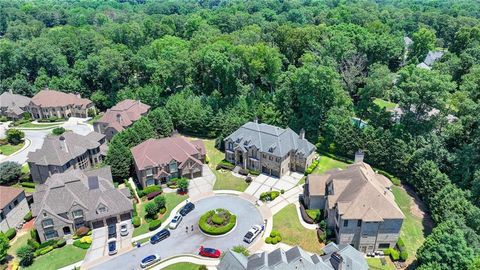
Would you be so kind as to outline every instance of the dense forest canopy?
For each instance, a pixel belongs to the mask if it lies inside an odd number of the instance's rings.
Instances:
[[[221,139],[247,121],[257,118],[262,122],[290,127],[297,131],[305,127],[307,137],[321,150],[348,157],[358,149],[365,149],[366,161],[397,176],[414,187],[427,204],[437,226],[417,254],[421,269],[474,269],[480,262],[480,119],[480,4],[474,0],[405,0],[351,1],[331,0],[279,1],[275,0],[213,1],[22,1],[0,0],[0,90],[31,96],[45,87],[87,96],[103,111],[124,98],[139,99],[157,109],[154,116],[145,119],[125,134],[139,141],[154,135],[149,120],[157,130],[172,129],[169,123],[158,119],[167,119],[181,132]],[[430,70],[417,67],[431,50],[445,52]],[[397,103],[403,113],[397,121],[376,99]],[[111,151],[117,156],[129,151],[126,145],[136,144],[116,139],[111,145],[121,145]],[[367,126],[351,124],[354,117],[365,122]],[[407,47],[404,37],[409,37],[413,43]],[[117,175],[128,174],[128,168]],[[462,252],[459,257],[452,250]]]

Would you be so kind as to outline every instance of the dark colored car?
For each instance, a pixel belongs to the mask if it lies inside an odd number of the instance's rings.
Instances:
[[[170,234],[169,230],[165,229],[163,229],[154,235],[150,238],[150,242],[151,244],[155,244],[169,237],[170,235]]]
[[[108,247],[109,255],[113,255],[117,253],[117,249],[116,240],[114,239],[112,239],[108,241]]]
[[[142,259],[140,266],[143,268],[145,268],[153,264],[161,259],[159,255],[150,255]]]
[[[179,212],[182,216],[186,216],[187,214],[195,209],[195,205],[193,203],[189,202],[180,210],[181,211]]]
[[[108,238],[115,238],[117,237],[116,230],[116,224],[109,224],[108,227]]]
[[[205,248],[202,246],[201,245],[199,255],[206,257],[214,258],[218,258],[220,257],[221,253],[218,249],[210,248]]]

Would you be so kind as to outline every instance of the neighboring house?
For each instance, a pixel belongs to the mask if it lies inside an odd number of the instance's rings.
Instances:
[[[314,158],[316,147],[305,139],[305,133],[302,128],[299,135],[289,128],[285,129],[266,124],[260,124],[256,121],[246,123],[233,133],[224,139],[225,145],[225,159],[230,162],[245,169],[253,170],[274,176],[280,177],[292,171],[303,173],[307,167],[311,164]]]
[[[30,211],[25,194],[23,190],[24,189],[0,186],[0,231],[4,232],[11,228],[14,228],[18,225],[22,223],[25,215]]]
[[[94,103],[88,99],[82,98],[78,95],[52,90],[47,88],[37,93],[31,100],[31,101],[27,108],[34,119],[39,119],[53,117],[63,118],[76,117],[84,118],[88,116],[88,111],[91,110],[95,111]]]
[[[397,123],[399,123],[399,122],[405,113],[403,109],[399,106],[398,105],[393,109],[389,111],[393,114],[391,120]],[[426,119],[430,119],[430,118],[439,116],[441,111],[435,108],[432,108],[427,112]],[[448,122],[448,123],[452,123],[459,119],[458,118],[452,114],[448,114],[445,118]],[[410,110],[412,113],[416,113],[416,108],[413,104]]]
[[[9,118],[15,120],[22,118],[24,113],[28,110],[26,107],[30,104],[31,99],[22,95],[14,94],[10,91],[0,94],[0,114]]]
[[[375,173],[369,165],[363,162],[363,155],[356,154],[356,163],[349,166],[344,170],[332,170],[322,175],[309,175],[306,180],[303,197],[306,207],[310,209],[324,209],[327,226],[335,232],[337,243],[350,245],[365,253],[396,246],[403,221],[404,215],[395,202],[391,189],[392,183],[385,176]]]
[[[112,108],[108,109],[100,119],[93,123],[94,129],[95,131],[106,135],[107,140],[111,140],[114,135],[119,132],[130,126],[142,116],[147,114],[150,108],[151,107],[138,101],[128,99],[120,102]]]
[[[150,139],[132,148],[131,151],[133,155],[137,177],[143,187],[157,184],[164,183],[171,178],[178,178],[182,177],[189,178],[201,177],[203,173],[203,164],[206,155],[204,143],[200,140],[189,141],[179,136],[175,136],[159,139]]]
[[[27,159],[33,181],[37,183],[43,183],[47,178],[56,173],[61,173],[75,169],[85,169],[90,168],[101,162],[106,154],[107,148],[105,136],[96,132],[92,132],[84,136],[73,132],[67,132],[59,136],[55,136],[51,135],[46,137],[41,148],[28,154]]]
[[[51,239],[67,235],[74,234],[77,229],[84,226],[94,229],[119,222],[131,219],[133,210],[130,192],[128,188],[116,189],[113,184],[110,167],[106,166],[101,168],[89,171],[73,170],[64,173],[52,175],[45,183],[37,186],[33,196],[34,202],[32,206],[32,212],[34,217],[36,217],[35,226],[38,232],[41,242]]]
[[[444,52],[442,51],[429,51],[423,62],[419,63],[417,66],[417,67],[425,69],[431,70],[434,63],[440,59],[444,54]]]
[[[217,267],[218,270],[274,270],[278,269],[287,270],[305,269],[334,270],[368,270],[369,268],[365,258],[363,254],[359,252],[349,245],[337,245],[334,243],[330,243],[323,248],[324,255],[321,256],[316,254],[310,255],[298,246],[293,247],[286,251],[278,248],[269,253],[265,252],[253,254],[247,257],[242,254],[230,250],[225,253]]]

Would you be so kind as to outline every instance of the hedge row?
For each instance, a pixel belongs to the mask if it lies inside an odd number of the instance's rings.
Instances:
[[[216,170],[223,169],[229,170],[233,170],[235,167],[235,165],[225,160],[223,160],[216,166]]]
[[[137,193],[139,197],[143,197],[147,195],[148,194],[155,192],[162,192],[162,191],[161,187],[157,185],[152,185],[154,186],[150,186],[143,188],[145,189],[139,190],[141,189],[137,189]]]
[[[305,170],[305,175],[311,174],[318,165],[319,163],[319,159],[315,159],[317,160],[314,160],[310,166]]]
[[[280,192],[278,191],[267,191],[269,192],[264,192],[260,194],[260,200],[263,201],[272,201],[280,195]]]
[[[140,217],[137,216],[133,217],[132,222],[132,223],[135,228],[139,227],[141,225],[141,221]]]
[[[397,245],[397,247],[400,252],[400,260],[405,261],[408,259],[408,252],[406,248],[405,244],[402,238],[398,238]]]
[[[302,218],[306,223],[310,224],[314,224],[315,222],[307,213],[305,208],[304,208],[303,204],[300,204],[300,210]]]
[[[21,182],[21,186],[23,187],[30,188],[35,188],[35,183],[31,182]]]
[[[31,220],[33,218],[32,213],[30,210],[23,218],[25,222],[27,222]]]
[[[148,225],[149,225],[149,231],[153,231],[157,229],[161,226],[162,223],[161,220],[154,220],[150,221]]]
[[[16,231],[14,228],[12,228],[8,229],[5,233],[5,236],[10,240],[11,240],[15,237],[17,232]]]
[[[213,235],[221,235],[226,233],[233,229],[233,228],[236,224],[236,216],[230,213],[230,218],[229,222],[225,225],[219,227],[213,226],[207,223],[208,218],[212,217],[217,213],[213,210],[212,210],[202,215],[199,221],[199,226],[202,231],[208,234]]]

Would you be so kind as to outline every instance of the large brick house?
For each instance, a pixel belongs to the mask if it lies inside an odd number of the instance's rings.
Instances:
[[[24,189],[0,186],[0,231],[4,232],[11,228],[15,228],[15,227],[23,222],[23,217],[30,211],[25,194],[23,190]]]
[[[56,173],[60,173],[75,169],[87,169],[92,167],[101,162],[106,154],[107,148],[105,136],[96,132],[92,132],[84,136],[73,132],[67,132],[59,136],[47,136],[45,139],[41,148],[28,154],[27,159],[33,181],[39,183],[43,183],[47,178]]]
[[[225,159],[243,168],[257,171],[274,176],[280,177],[292,171],[303,173],[307,167],[311,164],[314,158],[316,147],[305,139],[305,133],[303,129],[299,135],[289,128],[285,129],[266,124],[260,124],[256,121],[246,123],[230,135],[224,139],[225,147]]]
[[[3,92],[0,96],[0,114],[11,119],[16,120],[23,117],[23,114],[27,111],[27,107],[30,103],[31,99],[22,95],[14,94],[10,91],[6,91],[8,92]]]
[[[182,177],[189,178],[200,177],[203,173],[203,164],[206,154],[204,144],[202,140],[189,141],[179,136],[175,136],[159,139],[150,139],[132,148],[131,151],[133,155],[137,177],[143,187],[157,184],[164,183],[171,178],[178,178]]]
[[[132,125],[136,121],[149,112],[150,106],[147,105],[135,100],[128,99],[120,102],[113,107],[107,110],[100,119],[93,123],[94,129],[97,133],[105,134],[108,141],[117,133]]]
[[[76,95],[71,93],[66,93],[54,90],[51,90],[47,88],[38,92],[31,100],[27,108],[34,119],[38,119],[54,117],[62,118],[77,117],[84,118],[88,116],[88,111],[91,110],[95,111],[94,104],[89,99],[81,98],[80,95]]]
[[[41,242],[55,238],[62,237],[68,235],[74,234],[77,229],[84,226],[94,229],[122,221],[130,220],[132,215],[133,210],[130,192],[128,188],[116,189],[113,184],[110,167],[106,166],[98,169],[87,171],[83,171],[78,169],[69,171],[64,173],[55,174],[48,178],[44,183],[37,186],[33,196],[34,202],[32,206],[32,214],[36,218],[34,223],[39,235]]]
[[[327,226],[335,232],[337,243],[352,245],[360,251],[366,253],[395,246],[397,242],[404,219],[404,215],[395,202],[391,189],[392,183],[385,176],[375,173],[371,167],[362,161],[358,161],[343,170],[332,170],[322,175],[309,175],[306,180],[303,197],[306,207],[312,209],[323,209],[327,222]]]

